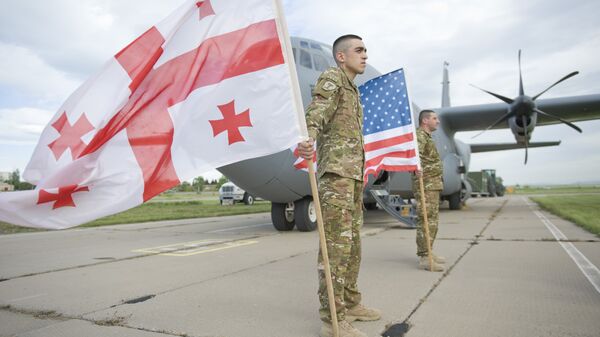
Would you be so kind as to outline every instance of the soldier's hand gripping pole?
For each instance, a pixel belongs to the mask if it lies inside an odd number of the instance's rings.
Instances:
[[[315,172],[314,170],[313,159],[308,160],[309,177],[313,199],[313,203],[315,208],[320,241],[320,245],[324,267],[330,312],[332,323],[334,337],[339,337],[339,331],[337,317],[337,313],[334,293],[329,261],[326,239],[319,197]]]
[[[423,228],[426,240],[427,250],[429,262],[430,269],[433,273],[433,258],[431,250],[430,236],[429,229],[427,213],[426,206],[424,185],[422,173],[418,175],[418,179],[419,177],[420,197],[421,207],[423,219]]]

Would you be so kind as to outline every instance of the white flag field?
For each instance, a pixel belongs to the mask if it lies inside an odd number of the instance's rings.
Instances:
[[[165,19],[148,30],[120,51],[68,98],[42,132],[39,142],[23,175],[26,180],[36,185],[36,190],[0,193],[0,220],[23,226],[59,229],[71,227],[137,206],[162,192],[211,169],[246,159],[267,155],[288,149],[307,137],[306,129],[289,39],[278,0],[206,0],[202,1],[187,1]]]

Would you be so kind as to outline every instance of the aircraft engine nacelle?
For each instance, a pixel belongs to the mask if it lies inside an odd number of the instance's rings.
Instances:
[[[524,143],[526,140],[529,141],[532,133],[536,125],[537,119],[537,114],[534,113],[528,116],[518,116],[512,117],[508,119],[508,123],[513,134],[514,134],[515,138],[518,143]]]

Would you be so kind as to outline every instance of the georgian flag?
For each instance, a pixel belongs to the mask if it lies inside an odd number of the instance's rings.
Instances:
[[[148,30],[108,61],[101,70],[73,93],[61,107],[46,128],[23,175],[25,179],[37,185],[34,191],[9,192],[0,194],[0,220],[26,226],[58,229],[70,227],[137,206],[164,191],[194,177],[199,173],[238,161],[279,152],[308,137],[300,102],[289,40],[282,24],[278,2],[271,0],[214,0],[194,1],[188,0],[168,17]]]

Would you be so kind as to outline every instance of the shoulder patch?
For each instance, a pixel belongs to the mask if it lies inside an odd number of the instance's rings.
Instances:
[[[337,87],[337,85],[333,82],[329,80],[326,80],[322,86],[323,90],[327,91],[331,91],[336,89]]]

